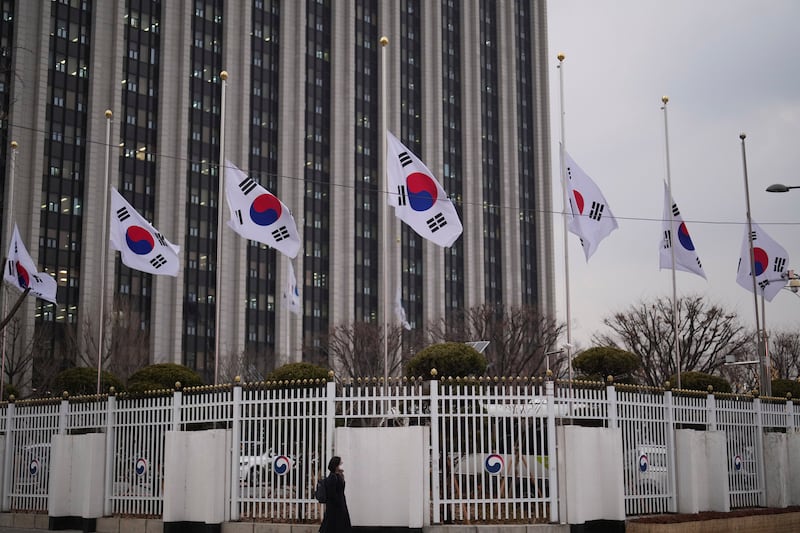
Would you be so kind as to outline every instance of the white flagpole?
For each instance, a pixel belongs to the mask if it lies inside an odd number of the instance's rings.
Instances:
[[[225,129],[226,85],[228,74],[225,70],[220,72],[221,86],[220,131],[220,146],[218,168],[218,206],[216,248],[216,258],[215,319],[214,384],[218,384],[220,340],[221,296],[222,271],[221,264],[222,260],[223,222],[224,205],[225,201],[224,195],[225,177],[224,167]]]
[[[681,359],[679,338],[677,293],[676,288],[675,245],[677,238],[677,234],[675,224],[675,215],[673,210],[674,200],[672,192],[670,165],[669,143],[667,110],[668,96],[662,96],[664,119],[665,143],[667,187],[669,196],[670,222],[670,242],[672,293],[673,330],[674,340],[674,354],[676,363],[677,375],[677,388],[681,389]]]
[[[97,381],[96,394],[100,395],[101,387],[102,358],[104,342],[104,321],[105,323],[104,311],[106,283],[106,274],[105,270],[107,259],[107,235],[109,222],[107,213],[108,207],[110,172],[110,152],[111,122],[113,115],[112,110],[108,109],[105,111],[106,125],[106,144],[105,165],[101,230],[100,280],[101,285],[100,292],[99,317],[100,322],[99,327],[98,341],[97,370]]]
[[[383,374],[384,395],[388,389],[388,337],[389,323],[388,308],[389,290],[388,286],[389,276],[388,246],[389,234],[388,227],[389,221],[388,212],[390,207],[385,197],[381,211],[382,224],[384,229],[382,240],[382,253],[383,273],[382,286],[383,348],[384,370]],[[382,139],[385,147],[386,141],[386,132],[388,128],[387,118],[386,85],[387,71],[388,67],[386,57],[387,52],[386,48],[389,43],[387,36],[382,36],[379,41],[381,46],[381,94],[380,98],[381,104],[381,123],[384,131]],[[388,182],[386,173],[387,171],[386,150],[383,150],[382,179],[383,187],[386,188]]]
[[[750,262],[752,284],[757,337],[757,352],[759,361],[760,375],[760,393],[765,396],[770,394],[766,391],[771,391],[771,384],[767,378],[765,370],[765,355],[762,346],[763,338],[759,319],[758,296],[753,244],[753,233],[751,215],[749,187],[746,158],[746,149],[745,145],[746,133],[740,133],[744,181],[746,204],[746,216],[748,228],[748,238]]]
[[[565,349],[570,387],[570,397],[573,378],[573,370],[571,364],[572,337],[571,318],[570,277],[568,245],[568,215],[570,207],[566,180],[565,157],[565,117],[564,94],[564,63],[565,56],[562,52],[557,55],[559,63],[558,67],[559,71],[560,103],[560,121],[561,133],[560,154],[561,176],[563,196],[563,227],[564,249],[565,291],[566,327],[567,341]]]
[[[7,250],[10,243],[13,231],[11,227],[13,220],[12,214],[13,200],[13,190],[15,175],[15,171],[18,143],[15,141],[11,141],[11,154],[9,180],[8,195],[5,201],[5,217],[4,226],[6,229],[8,237],[4,242]],[[2,362],[0,365],[0,402],[4,397],[5,370],[6,352],[7,327],[4,327],[2,334]],[[3,285],[3,294],[2,315],[3,319],[6,315],[8,294],[4,283]],[[2,268],[7,268],[8,256],[5,263]]]

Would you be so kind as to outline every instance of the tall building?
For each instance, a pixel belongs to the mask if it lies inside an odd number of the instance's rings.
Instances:
[[[23,338],[37,340],[37,350],[63,366],[72,364],[69,346],[79,345],[90,354],[105,316],[125,319],[151,361],[183,363],[212,379],[217,367],[243,353],[265,370],[311,353],[322,336],[335,324],[381,320],[400,284],[402,303],[413,329],[449,312],[487,302],[538,307],[543,313],[554,313],[546,0],[118,0],[0,0],[0,123],[4,214],[9,208],[39,269],[57,277],[59,306],[39,300],[28,302],[21,310]],[[281,199],[293,212],[303,244],[294,264],[302,300],[302,316],[291,315],[280,305],[287,278],[288,259],[263,245],[240,238],[227,227],[217,230],[218,208],[229,214],[218,198],[218,163],[224,139],[224,156]],[[455,203],[465,230],[453,247],[444,249],[424,240],[392,216],[381,218],[387,208],[384,182],[385,134],[387,127],[431,168]],[[181,246],[182,268],[177,278],[146,274],[124,267],[114,252],[101,244],[107,179],[171,241]],[[13,201],[8,201],[12,140],[17,142]],[[228,73],[222,132],[222,70]],[[222,234],[222,254],[217,261],[217,237]]]

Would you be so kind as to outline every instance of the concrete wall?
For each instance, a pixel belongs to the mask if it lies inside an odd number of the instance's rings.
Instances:
[[[604,428],[592,428],[576,426],[560,426],[558,430],[558,442],[564,443],[558,454],[558,461],[561,515],[568,524],[581,524],[594,520],[625,520],[622,455],[622,437],[620,429]]]
[[[83,435],[54,435],[51,442],[49,473],[49,484],[48,513],[49,517],[77,517],[89,519],[103,516],[105,465],[105,434],[96,433]]]
[[[427,474],[430,462],[428,448],[429,428],[420,426],[389,428],[336,428],[334,453],[342,457],[345,472],[347,501],[353,526],[372,526],[421,528],[425,524],[427,504]]]
[[[765,433],[764,438],[764,453],[766,492],[766,503],[768,507],[776,507],[781,508],[800,504],[800,433],[793,432],[791,433]]]
[[[726,458],[726,437],[723,431],[700,431],[688,430],[676,430],[676,449],[677,509],[679,513],[695,513],[703,511],[730,511],[730,504]]]

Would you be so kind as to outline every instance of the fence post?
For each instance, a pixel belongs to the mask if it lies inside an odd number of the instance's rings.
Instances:
[[[431,425],[431,433],[430,438],[431,448],[430,452],[431,458],[431,474],[432,508],[433,515],[431,521],[432,525],[441,523],[440,494],[440,471],[439,467],[440,461],[439,420],[438,406],[439,390],[438,391],[439,382],[435,379],[431,379],[429,383],[429,406]]]
[[[612,429],[616,429],[619,427],[618,418],[618,410],[616,390],[612,383],[606,386],[607,409],[608,427]]]
[[[675,432],[676,428],[673,395],[671,390],[664,391],[664,408],[666,427],[666,431],[668,465],[668,488],[670,496],[668,500],[668,512],[674,513],[677,512],[677,485],[676,481],[677,459],[675,441]]]
[[[67,433],[68,426],[69,412],[69,405],[68,396],[66,392],[64,392],[59,408],[58,430],[58,434],[63,435]]]
[[[3,491],[2,512],[8,512],[11,508],[10,495],[12,479],[13,475],[12,470],[12,464],[14,444],[13,433],[14,428],[15,412],[16,407],[12,398],[7,405],[6,416],[6,430],[5,435],[6,439],[4,452],[3,485]]]
[[[176,386],[173,395],[172,409],[171,420],[172,424],[171,427],[171,431],[179,431],[181,423],[181,412],[182,396],[182,392],[180,387]]]
[[[335,426],[335,413],[336,391],[336,385],[331,376],[331,380],[326,383],[326,414],[325,455],[320,464],[322,465],[323,473],[328,461],[333,455],[333,445]]]
[[[786,402],[786,418],[787,422],[786,423],[787,433],[792,433],[795,427],[793,402],[790,397]]]
[[[717,431],[717,415],[716,400],[713,392],[709,391],[706,404],[707,410],[707,423],[709,431]]]
[[[757,397],[753,400],[753,404],[756,426],[756,436],[755,440],[756,450],[756,456],[758,468],[759,496],[759,506],[764,507],[766,499],[764,463],[763,444],[764,436],[761,399]]]
[[[231,456],[230,495],[230,521],[238,521],[240,517],[240,510],[239,506],[240,494],[240,478],[239,474],[241,449],[242,388],[240,378],[237,376],[234,383],[232,398],[233,405],[232,422]]]
[[[557,463],[556,417],[554,383],[552,379],[547,379],[545,383],[545,389],[547,412],[547,441],[548,459],[547,463],[549,492],[548,496],[550,508],[550,523],[559,523],[559,518],[558,497],[559,493]]]
[[[116,447],[115,440],[116,412],[116,398],[112,387],[107,399],[106,428],[106,445],[104,495],[104,505],[103,510],[104,516],[108,516],[112,515],[112,499],[114,471],[113,472]]]

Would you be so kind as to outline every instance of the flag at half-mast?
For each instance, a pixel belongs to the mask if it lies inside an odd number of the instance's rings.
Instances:
[[[405,146],[387,129],[387,176],[389,193],[388,198],[389,205],[395,208],[395,215],[408,225],[422,237],[442,247],[450,247],[462,233],[463,228],[456,209],[444,190],[427,166]]]
[[[4,277],[5,281],[22,291],[29,288],[31,293],[44,300],[56,304],[57,281],[47,273],[39,273],[20,236],[17,225],[15,224],[8,252]]]
[[[755,223],[751,222],[752,229],[753,261],[755,272],[756,289],[767,301],[771,301],[787,283],[789,257],[787,251]],[[750,247],[748,239],[748,229],[746,225],[742,243],[737,275],[737,283],[744,288],[752,292],[753,288],[751,264],[750,259]]]
[[[231,213],[231,218],[228,222],[229,226],[242,237],[262,243],[275,249],[290,258],[295,258],[300,250],[301,243],[295,222],[290,210],[275,196],[230,162],[226,161],[225,173],[226,197]]]
[[[180,253],[180,247],[169,241],[125,200],[115,187],[111,187],[110,241],[112,248],[119,251],[122,263],[130,268],[144,272],[159,275],[177,276],[181,266]]]
[[[566,169],[566,183],[570,206],[568,230],[580,238],[587,262],[595,252],[600,242],[619,226],[598,186],[591,179],[575,162],[564,150]]]
[[[660,269],[668,269],[672,267],[672,259],[673,253],[670,249],[674,245],[675,269],[696,274],[706,279],[702,265],[687,227],[683,220],[677,205],[672,198],[665,181],[664,186],[664,202],[662,235],[659,255]],[[672,238],[672,227],[676,229],[677,239]]]
[[[301,315],[302,311],[302,306],[300,298],[300,294],[293,266],[291,260],[287,260],[287,281],[282,296],[282,300],[285,307],[291,312],[297,315]]]

